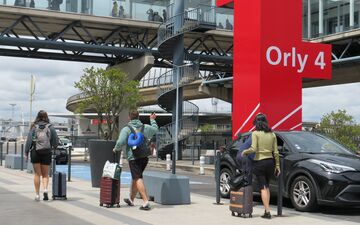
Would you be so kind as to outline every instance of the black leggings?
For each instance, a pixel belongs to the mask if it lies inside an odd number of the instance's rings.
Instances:
[[[260,189],[267,188],[269,188],[269,183],[270,179],[274,174],[274,168],[275,170],[274,164],[274,160],[273,158],[269,158],[269,159],[260,160],[258,161],[254,161],[253,168],[253,172],[257,178],[259,186]]]

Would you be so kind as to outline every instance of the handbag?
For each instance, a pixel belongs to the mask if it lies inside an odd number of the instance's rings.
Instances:
[[[231,190],[238,190],[243,187],[245,187],[251,184],[249,180],[248,179],[248,175],[244,173],[242,174],[238,174],[232,177],[229,182],[229,187],[230,185]]]
[[[118,163],[111,163],[108,161],[106,161],[105,165],[104,165],[102,177],[107,177],[113,179],[119,180],[120,178],[121,172],[121,168]]]

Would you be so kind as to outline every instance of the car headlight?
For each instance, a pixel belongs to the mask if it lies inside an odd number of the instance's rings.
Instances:
[[[348,171],[357,171],[354,168],[347,166],[337,164],[324,161],[315,159],[311,159],[308,161],[314,163],[318,165],[327,172],[334,173],[340,173]]]

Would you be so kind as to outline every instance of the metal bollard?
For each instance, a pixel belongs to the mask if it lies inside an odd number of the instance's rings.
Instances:
[[[71,179],[71,159],[72,151],[73,147],[71,145],[68,149],[69,152],[68,157],[68,180],[70,183]],[[56,161],[55,162],[56,164]]]
[[[17,142],[13,143],[15,144],[15,156],[17,153]]]
[[[168,154],[166,156],[166,170],[169,171],[171,170],[171,156],[172,155]]]
[[[7,140],[7,145],[6,154],[9,154],[9,142]]]
[[[119,162],[119,166],[122,167],[123,167],[123,151],[121,151]]]
[[[23,164],[24,160],[24,144],[21,144],[21,171],[23,171],[23,170],[24,164],[23,166],[24,162]]]
[[[216,189],[216,205],[222,205],[221,201],[220,184],[220,161],[221,153],[219,152],[217,152],[215,160],[215,173]]]
[[[191,146],[191,155],[192,165],[194,165],[194,150],[195,146]]]
[[[204,165],[205,163],[205,157],[204,156],[200,156],[200,173],[198,174],[203,175],[205,175]]]
[[[283,166],[284,160],[282,156],[280,156],[280,170],[281,172],[278,178],[278,187],[277,204],[277,214],[278,216],[282,216],[283,198],[283,194],[282,196],[283,190]]]
[[[3,154],[3,142],[0,142],[0,166],[2,166]]]

